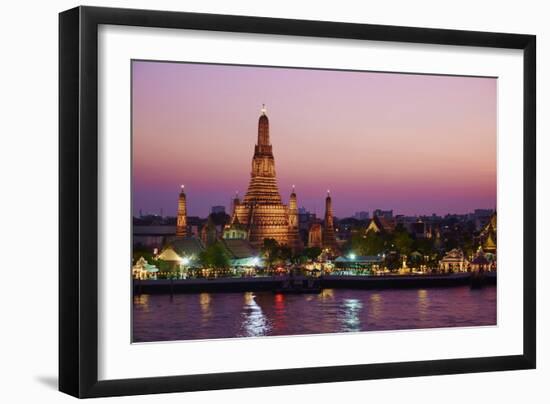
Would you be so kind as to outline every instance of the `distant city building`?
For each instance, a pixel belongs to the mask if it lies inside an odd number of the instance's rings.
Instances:
[[[353,217],[358,220],[367,220],[370,218],[369,213],[368,211],[358,211],[360,212],[356,212]]]
[[[476,230],[479,230],[483,228],[491,219],[494,213],[494,209],[475,209],[474,214],[473,212],[473,217],[475,224]]]
[[[396,214],[395,219],[396,224],[400,224],[401,225],[408,231],[412,233],[416,230],[414,228],[414,224],[419,223],[417,222],[421,221],[418,217],[414,216],[397,215]]]
[[[309,230],[309,229],[313,223],[317,222],[317,218],[315,213],[312,213],[308,211],[304,208],[303,207],[298,209],[298,214],[299,226],[300,230]]]
[[[187,216],[187,221],[188,237],[192,237],[199,238],[201,229],[203,224],[204,224],[205,220],[200,218],[197,216]]]
[[[492,209],[475,209],[474,212],[475,217],[490,217],[494,212],[494,210]]]
[[[168,240],[173,239],[176,233],[176,226],[172,225],[133,225],[133,242],[134,246],[139,246],[146,247],[150,249],[157,248],[161,248]]]
[[[393,210],[385,210],[377,209],[373,211],[373,216],[381,217],[389,219],[393,218]]]
[[[217,214],[226,213],[225,206],[218,205],[216,206],[212,206],[211,209],[211,213],[213,214]]]
[[[414,237],[419,238],[427,238],[429,234],[428,230],[428,226],[423,222],[420,220],[410,224],[408,228],[409,231]]]

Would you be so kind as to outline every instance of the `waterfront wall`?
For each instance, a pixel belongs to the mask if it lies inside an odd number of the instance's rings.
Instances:
[[[280,276],[272,277],[246,278],[189,279],[175,280],[133,280],[134,294],[173,293],[225,292],[270,291],[281,287],[288,278]],[[472,273],[462,273],[446,275],[423,275],[365,276],[327,276],[319,278],[321,288],[348,289],[370,289],[451,287],[471,284]],[[490,273],[484,277],[483,284],[490,285],[496,285],[496,273]],[[294,277],[298,280],[306,277]]]

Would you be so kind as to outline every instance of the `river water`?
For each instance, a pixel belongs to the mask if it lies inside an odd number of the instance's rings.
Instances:
[[[324,289],[320,294],[276,294],[269,292],[223,293],[204,293],[165,295],[135,295],[133,305],[133,342],[140,342],[287,335],[294,335],[381,330],[393,330],[444,327],[496,325],[496,286],[490,286],[479,289],[471,289],[467,286],[446,288],[368,290]]]

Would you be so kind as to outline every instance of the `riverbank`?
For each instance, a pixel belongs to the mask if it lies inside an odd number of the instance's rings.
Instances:
[[[288,277],[284,276],[266,277],[221,278],[211,279],[187,279],[165,280],[133,280],[134,294],[179,293],[222,292],[237,292],[270,291],[281,287]],[[472,273],[459,273],[457,274],[415,275],[352,276],[332,275],[318,277],[321,288],[340,289],[397,289],[464,286],[471,284]],[[483,284],[490,285],[495,285],[497,281],[496,273],[488,273],[484,275]],[[304,280],[309,278],[296,276],[295,280]]]

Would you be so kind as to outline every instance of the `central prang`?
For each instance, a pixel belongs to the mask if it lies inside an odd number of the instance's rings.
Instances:
[[[232,216],[232,225],[236,222],[245,227],[248,233],[248,240],[253,247],[258,248],[262,246],[265,239],[273,239],[282,245],[287,245],[295,250],[301,248],[297,225],[297,209],[290,209],[282,203],[277,184],[274,158],[269,136],[269,122],[264,105],[258,123],[258,136],[254,151],[252,162],[251,177],[248,189],[242,203],[239,199],[235,199]],[[288,215],[296,215],[291,220]]]

